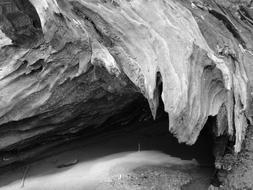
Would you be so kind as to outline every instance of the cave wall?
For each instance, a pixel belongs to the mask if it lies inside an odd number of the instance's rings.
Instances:
[[[15,149],[32,146],[35,142],[48,136],[53,137],[60,134],[77,133],[85,128],[95,128],[100,126],[107,120],[132,102],[142,94],[148,100],[151,111],[155,119],[159,101],[157,78],[158,72],[162,81],[162,98],[165,110],[169,115],[169,130],[182,142],[193,144],[196,140],[208,117],[218,115],[217,126],[217,136],[227,134],[235,138],[234,152],[239,152],[245,137],[247,127],[252,120],[253,111],[252,98],[253,94],[252,37],[252,14],[250,1],[194,0],[190,1],[160,0],[72,0],[25,0],[21,1],[5,0],[0,2],[0,52],[0,151],[4,152]],[[2,165],[13,163],[9,160],[3,159]]]

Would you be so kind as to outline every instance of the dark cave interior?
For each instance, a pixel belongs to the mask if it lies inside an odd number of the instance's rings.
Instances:
[[[147,100],[141,95],[137,93],[137,98],[122,110],[108,119],[99,127],[85,127],[76,133],[54,134],[38,137],[27,145],[22,146],[1,152],[2,158],[14,157],[18,157],[21,155],[26,155],[13,164],[2,167],[8,170],[10,167],[23,166],[32,162],[73,149],[77,148],[80,146],[89,146],[90,143],[99,143],[99,141],[103,142],[103,139],[117,138],[123,136],[126,140],[117,142],[117,145],[109,145],[105,149],[111,150],[106,153],[101,153],[101,156],[108,154],[128,151],[143,150],[151,150],[160,151],[172,156],[187,160],[195,159],[201,166],[214,168],[214,160],[215,162],[214,152],[215,138],[213,134],[213,127],[215,124],[216,117],[210,117],[201,132],[195,144],[191,146],[181,143],[169,132],[168,125],[169,121],[168,115],[164,110],[162,99],[160,97],[156,120],[153,119]],[[161,94],[162,90],[162,84],[160,81],[158,87],[159,85],[158,93]],[[69,125],[74,125],[78,118],[75,118],[75,121],[68,121]]]

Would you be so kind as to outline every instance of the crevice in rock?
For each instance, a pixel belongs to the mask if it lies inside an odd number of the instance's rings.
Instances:
[[[157,72],[156,81],[156,88],[154,92],[154,97],[158,100],[155,100],[157,103],[156,118],[159,119],[161,117],[166,117],[167,114],[168,116],[168,113],[164,111],[164,106],[163,101],[161,96],[163,91],[163,81],[162,76],[160,72]]]
[[[85,21],[87,21],[91,26],[95,32],[99,37],[99,39],[98,40],[103,43],[106,47],[112,47],[114,43],[114,42],[112,41],[116,39],[111,37],[113,36],[110,36],[110,32],[106,28],[104,25],[105,25],[105,21],[103,21],[103,18],[102,18],[91,10],[77,2],[72,2],[73,7],[72,11],[79,17]],[[98,22],[99,24],[95,23]],[[89,25],[86,26],[90,27]],[[102,27],[102,29],[101,30],[101,25]]]
[[[224,179],[227,175],[235,166],[236,158],[236,154],[234,151],[235,137],[228,134],[228,122],[227,113],[225,105],[222,105],[217,116],[212,117],[213,133],[213,138],[214,143],[213,148],[213,153],[215,160],[215,171],[211,185],[215,187],[220,187],[223,183]],[[222,129],[222,131],[218,132],[218,131]]]
[[[241,37],[240,33],[237,29],[233,24],[234,23],[230,22],[228,18],[224,15],[217,11],[213,9],[208,9],[209,13],[211,14],[219,20],[221,20],[223,23],[231,33],[234,37],[236,39],[237,39],[240,44],[245,48],[246,48],[246,44],[242,37]]]
[[[239,13],[241,17],[241,20],[245,22],[247,24],[253,25],[253,20],[251,16],[249,15],[247,11],[244,7],[240,6],[238,10]]]
[[[27,48],[31,47],[35,44],[39,42],[42,37],[42,32],[40,20],[38,15],[35,9],[31,3],[27,0],[5,0],[0,2],[0,6],[1,12],[0,11],[1,23],[1,29],[12,41],[14,45],[23,47]]]
[[[31,4],[29,0],[13,0],[15,3],[18,9],[25,14],[27,14],[31,20],[34,27],[38,29],[41,29],[41,22],[36,10],[35,9],[32,4]]]

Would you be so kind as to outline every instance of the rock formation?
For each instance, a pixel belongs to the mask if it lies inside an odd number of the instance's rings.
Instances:
[[[118,123],[126,122],[135,116],[120,118],[119,114],[143,95],[148,101],[154,119],[158,110],[160,92],[165,110],[169,116],[169,130],[182,142],[193,145],[209,116],[217,116],[214,132],[217,137],[224,135],[230,136],[234,144],[234,150],[237,154],[241,150],[248,126],[252,124],[253,108],[253,67],[252,63],[253,57],[253,6],[250,0],[87,0],[1,0],[0,5],[0,101],[0,151],[2,156],[1,167],[34,155],[30,153],[21,155],[18,153],[36,146],[40,147],[38,152],[80,133],[93,133],[117,116]],[[159,82],[162,83],[162,92],[159,91]]]

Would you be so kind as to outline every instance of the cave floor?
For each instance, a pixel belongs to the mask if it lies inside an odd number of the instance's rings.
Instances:
[[[81,189],[90,190],[144,190],[157,189],[162,190],[175,189],[191,190],[196,189],[201,190],[207,189],[213,175],[213,168],[208,165],[209,161],[205,162],[208,158],[206,153],[201,150],[205,148],[201,142],[191,147],[177,143],[176,139],[167,133],[167,122],[165,127],[165,122],[159,122],[155,123],[147,123],[144,127],[143,123],[134,129],[129,128],[104,134],[99,136],[87,139],[80,139],[57,148],[58,154],[51,150],[54,154],[49,157],[41,159],[32,163],[14,168],[0,175],[0,190],[13,190],[17,189],[32,190],[71,190],[77,190]]]

